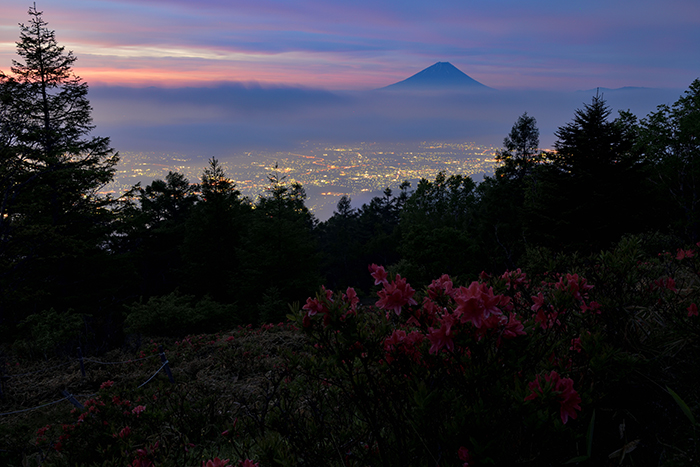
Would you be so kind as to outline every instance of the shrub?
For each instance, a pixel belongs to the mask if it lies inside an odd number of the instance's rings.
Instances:
[[[57,312],[53,308],[29,316],[20,324],[20,329],[28,331],[30,338],[18,340],[14,347],[30,355],[38,351],[46,358],[55,353],[63,354],[67,352],[66,346],[75,343],[82,331],[83,324],[83,317],[70,310],[65,312]]]
[[[141,302],[126,306],[128,310],[125,325],[128,331],[141,333],[149,335],[171,336],[184,335],[190,333],[209,332],[233,326],[239,323],[235,305],[223,305],[216,302],[207,296],[200,300],[196,300],[194,296],[181,294],[177,291],[164,296],[152,297],[145,303]]]

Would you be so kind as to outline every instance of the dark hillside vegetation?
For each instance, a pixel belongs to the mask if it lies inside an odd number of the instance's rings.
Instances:
[[[9,465],[205,465],[206,459],[253,460],[259,465],[383,465],[560,465],[565,462],[587,465],[690,465],[698,453],[696,416],[700,399],[697,387],[700,323],[698,314],[700,251],[697,247],[651,256],[643,250],[656,240],[627,237],[613,249],[584,262],[572,257],[555,259],[575,272],[529,274],[519,269],[461,285],[444,275],[417,292],[402,278],[374,265],[371,276],[378,284],[374,306],[361,305],[352,287],[338,293],[324,288],[291,311],[288,324],[269,324],[215,333],[145,339],[85,361],[86,376],[82,377],[78,359],[38,361],[15,353],[5,355],[0,456]],[[163,345],[174,383],[160,370],[159,345]],[[65,387],[86,407],[77,410],[59,396]]]

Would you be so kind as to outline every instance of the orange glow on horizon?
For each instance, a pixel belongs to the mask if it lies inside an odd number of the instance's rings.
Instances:
[[[255,84],[266,86],[299,87],[345,91],[378,89],[402,79],[406,76],[394,72],[388,76],[374,70],[369,73],[361,68],[356,68],[341,64],[341,72],[336,71],[330,63],[313,70],[287,67],[274,64],[257,64],[253,67],[250,63],[236,64],[183,64],[179,69],[170,65],[145,67],[139,66],[128,66],[122,63],[117,66],[99,65],[85,65],[86,60],[76,64],[72,71],[90,86],[159,87],[169,88],[188,87],[207,87],[230,83]]]
[[[260,75],[247,75],[240,74],[203,72],[195,70],[189,71],[181,71],[161,69],[131,69],[133,70],[99,68],[89,69],[84,68],[76,70],[76,74],[89,84],[116,86],[138,87],[145,86],[176,87],[216,84],[224,82],[253,82],[269,84],[274,84],[274,80],[261,79]]]
[[[122,86],[131,87],[156,86],[161,87],[212,86],[227,82],[250,83],[272,86],[295,86],[342,90],[363,89],[372,89],[387,85],[386,79],[376,79],[369,81],[366,75],[359,71],[354,73],[342,73],[338,75],[317,74],[293,70],[279,69],[264,70],[260,68],[252,70],[241,67],[237,69],[230,67],[207,67],[200,69],[136,68],[131,69],[100,67],[75,67],[74,72],[90,85]]]

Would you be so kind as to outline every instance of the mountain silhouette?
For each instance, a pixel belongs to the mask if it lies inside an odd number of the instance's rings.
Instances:
[[[409,90],[413,91],[428,90],[486,90],[490,88],[475,80],[448,62],[438,62],[433,65],[404,80],[382,88],[380,89],[389,90]]]

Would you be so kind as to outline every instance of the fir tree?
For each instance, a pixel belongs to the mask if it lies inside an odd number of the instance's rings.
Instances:
[[[99,195],[98,190],[112,180],[118,157],[110,147],[109,138],[90,136],[94,128],[91,115],[92,109],[87,98],[88,87],[71,69],[77,58],[57,43],[54,31],[48,29],[41,12],[34,6],[29,9],[29,23],[20,25],[20,38],[17,44],[18,60],[13,60],[10,75],[0,72],[0,154],[3,168],[0,174],[1,193],[0,293],[4,298],[0,305],[0,310],[7,309],[7,296],[22,296],[22,309],[32,312],[46,305],[40,297],[79,295],[87,285],[76,269],[85,268],[87,259],[101,254],[99,246],[111,220],[110,211],[102,208],[111,201]],[[37,284],[46,284],[46,290]]]

